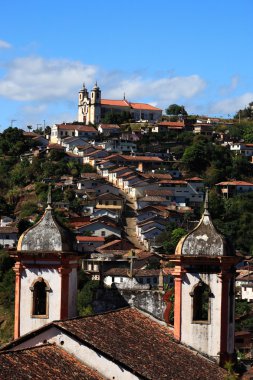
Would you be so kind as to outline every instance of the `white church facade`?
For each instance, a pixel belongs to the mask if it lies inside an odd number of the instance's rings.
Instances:
[[[162,110],[149,104],[141,103],[137,103],[126,101],[125,97],[121,100],[117,100],[101,99],[101,91],[96,82],[89,94],[88,90],[83,83],[83,88],[79,91],[78,106],[78,122],[83,122],[87,124],[99,124],[107,112],[116,113],[120,114],[124,112],[129,113],[132,120],[137,121],[143,121],[154,122],[158,121],[162,114]]]

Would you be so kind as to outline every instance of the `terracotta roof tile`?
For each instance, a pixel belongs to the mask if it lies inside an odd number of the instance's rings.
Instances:
[[[224,181],[226,182],[221,182],[215,185],[218,186],[253,186],[253,183],[242,181]]]
[[[170,127],[177,127],[184,128],[185,125],[184,122],[178,122],[166,121],[162,121],[164,122],[159,122],[158,125]]]
[[[130,105],[132,109],[143,110],[149,110],[158,111],[162,111],[161,109],[153,106],[149,104],[143,103],[132,103],[131,101]]]
[[[53,325],[56,325],[75,336],[82,342],[88,344],[100,352],[105,354],[115,362],[131,369],[137,377],[155,380],[164,380],[168,379],[186,380],[223,380],[226,372],[210,361],[179,344],[174,341],[169,331],[168,327],[163,326],[137,310],[132,308],[125,308],[115,311],[66,321],[54,322]]]
[[[13,233],[18,233],[18,228],[10,226],[5,226],[7,227],[0,227],[0,233],[10,234]]]
[[[152,162],[154,161],[159,162],[163,162],[163,161],[160,157],[154,156],[132,156],[122,155],[121,157],[127,161],[147,161]]]
[[[129,107],[129,103],[125,100],[113,100],[105,99],[101,99],[101,105],[110,106],[125,107]]]
[[[79,242],[104,242],[105,240],[105,238],[104,237],[92,236],[76,236],[76,240]]]
[[[45,379],[78,380],[82,379],[89,380],[100,380],[105,379],[98,372],[82,363],[62,349],[54,345],[50,345],[46,345],[38,346],[37,347],[14,351],[2,352],[0,354],[0,375],[1,379],[22,380],[32,379],[35,380]]]

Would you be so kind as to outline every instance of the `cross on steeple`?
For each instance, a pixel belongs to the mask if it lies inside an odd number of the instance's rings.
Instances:
[[[48,188],[47,204],[47,209],[51,209],[52,207],[51,208],[52,202],[52,189],[50,184]]]
[[[209,209],[208,211],[209,205],[209,190],[207,186],[206,189],[205,197],[204,206],[204,213],[205,215],[209,215]]]
[[[127,257],[130,259],[130,270],[128,271],[128,275],[131,279],[133,276],[133,263],[134,259],[136,259],[135,251],[133,250],[130,252],[133,254]]]

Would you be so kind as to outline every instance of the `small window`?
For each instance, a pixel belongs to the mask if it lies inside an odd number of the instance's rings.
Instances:
[[[101,236],[105,236],[106,232],[105,234],[105,231],[101,231]]]
[[[193,322],[209,322],[210,296],[210,287],[203,282],[201,280],[194,289],[193,294],[191,294],[193,297]]]

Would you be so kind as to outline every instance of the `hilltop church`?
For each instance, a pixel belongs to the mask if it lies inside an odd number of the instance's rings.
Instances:
[[[174,329],[133,307],[128,307],[84,317],[76,317],[77,276],[78,256],[74,250],[72,235],[56,221],[49,193],[47,209],[39,222],[23,233],[18,241],[17,251],[14,255],[16,262],[14,269],[16,274],[14,340],[3,348],[0,353],[0,372],[2,377],[21,380],[29,378],[38,379],[44,377],[50,379],[76,379],[99,380],[105,379],[124,380],[173,380],[223,380],[227,372],[219,366],[234,358],[234,290],[235,264],[239,261],[223,236],[216,231],[209,214],[207,196],[203,214],[198,226],[181,239],[172,258],[174,265],[175,291],[174,314]]]
[[[110,100],[101,98],[101,91],[96,82],[93,88],[89,93],[84,84],[83,83],[83,88],[79,91],[78,110],[78,122],[85,122],[87,125],[92,124],[99,124],[103,118],[108,112],[119,113],[125,112],[129,113],[131,118],[135,121],[141,121],[156,122],[162,115],[162,109],[160,109],[151,105],[143,103],[135,103],[127,101],[125,97],[121,100]]]

